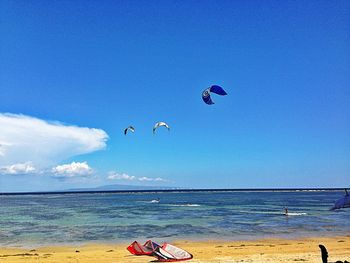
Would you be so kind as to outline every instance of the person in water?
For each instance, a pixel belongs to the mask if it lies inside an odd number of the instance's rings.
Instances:
[[[288,208],[287,207],[283,208],[285,209],[285,215],[288,216]]]

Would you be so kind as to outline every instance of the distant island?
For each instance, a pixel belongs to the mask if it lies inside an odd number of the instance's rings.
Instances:
[[[297,192],[302,191],[308,192],[323,191],[344,191],[345,188],[283,188],[216,188],[196,188],[174,187],[149,186],[135,185],[120,185],[117,184],[113,185],[108,185],[91,188],[77,188],[62,190],[45,191],[17,192],[0,192],[0,195],[21,195],[44,194],[64,194],[95,193],[131,193],[138,192],[142,193],[151,192],[280,192],[293,191]]]
[[[75,192],[88,191],[127,191],[154,190],[175,190],[184,189],[186,188],[177,187],[157,186],[134,185],[128,185],[115,184],[111,185],[107,185],[91,188],[76,188],[64,190],[67,191]]]

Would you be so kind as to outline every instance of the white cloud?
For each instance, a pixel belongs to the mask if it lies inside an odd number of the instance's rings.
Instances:
[[[24,163],[19,163],[10,165],[2,166],[0,168],[0,174],[9,174],[13,175],[22,174],[27,174],[34,173],[36,170],[34,166],[33,166],[31,162],[26,162]]]
[[[93,171],[91,167],[86,163],[88,162],[71,162],[73,163],[60,165],[52,168],[52,170],[51,170],[55,177],[64,177],[64,178],[80,176],[86,176],[91,175]]]
[[[0,156],[4,156],[5,154],[5,150],[6,152],[5,147],[7,146],[11,145],[11,144],[0,141]]]
[[[119,174],[121,173],[113,172],[109,172],[107,178],[111,180],[122,180],[135,181],[146,182],[144,181],[151,182],[165,182],[166,180],[159,177],[155,178],[145,177],[141,177],[131,176],[125,173]]]
[[[165,181],[165,180],[159,177],[156,178],[142,177],[137,179],[140,181],[154,181],[156,182]]]
[[[111,180],[133,180],[138,179],[134,176],[131,176],[127,174],[124,173],[120,174],[116,172],[109,172],[109,174],[107,178]]]
[[[56,122],[51,122],[24,115],[0,113],[0,166],[9,166],[14,164],[32,162],[36,168],[45,169],[73,156],[89,153],[105,148],[108,136],[103,130],[91,128],[74,126]]]

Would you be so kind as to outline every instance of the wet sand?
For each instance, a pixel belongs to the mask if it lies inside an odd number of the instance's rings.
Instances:
[[[171,243],[186,250],[194,255],[193,259],[186,262],[208,263],[262,262],[311,262],[318,263],[322,262],[320,250],[318,245],[323,244],[328,249],[329,257],[329,262],[342,261],[346,260],[350,261],[350,233],[344,233],[347,235],[334,237],[319,237],[303,239],[270,239],[242,241],[210,241],[200,242],[178,241]],[[137,263],[150,262],[155,260],[155,258],[146,256],[133,256],[125,249],[133,240],[124,244],[90,244],[78,246],[60,246],[40,247],[32,249],[22,248],[0,248],[0,262],[29,262],[27,263],[52,262],[97,263],[102,262]]]

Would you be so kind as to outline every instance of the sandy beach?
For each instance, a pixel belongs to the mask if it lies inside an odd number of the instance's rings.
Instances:
[[[327,247],[329,254],[329,261],[334,262],[337,260],[350,260],[350,235],[344,235],[346,236],[299,239],[270,239],[243,241],[210,241],[200,242],[178,241],[172,243],[194,254],[194,258],[187,262],[196,262],[200,263],[211,262],[220,263],[249,262],[321,262],[320,251],[318,245],[322,244]],[[127,244],[89,244],[80,246],[62,246],[40,247],[34,249],[16,248],[0,248],[0,262],[77,262],[86,263],[109,262],[126,262],[135,263],[150,262],[154,260],[152,257],[142,256],[133,256],[126,250]]]

